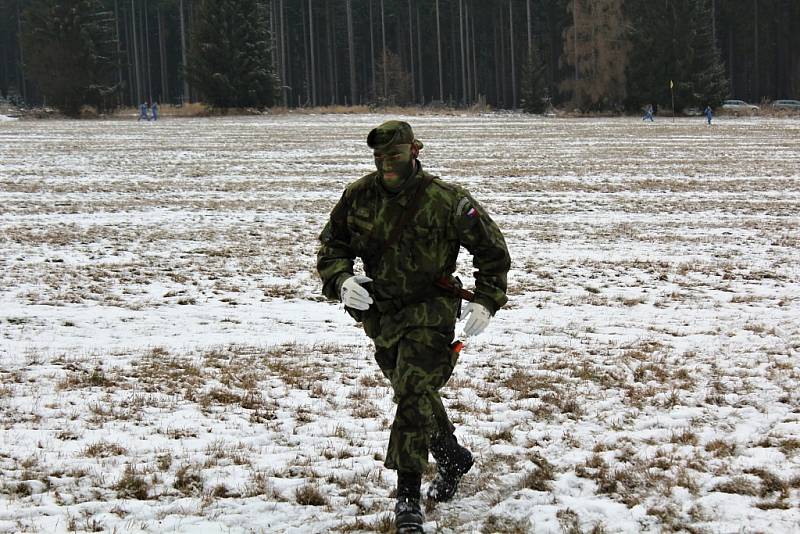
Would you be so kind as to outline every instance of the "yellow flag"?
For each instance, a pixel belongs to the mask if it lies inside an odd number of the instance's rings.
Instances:
[[[674,81],[670,80],[670,89],[673,89],[673,82]]]

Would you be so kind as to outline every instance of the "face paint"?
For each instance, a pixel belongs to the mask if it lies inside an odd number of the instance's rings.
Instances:
[[[384,180],[388,185],[402,180],[408,175],[412,160],[411,149],[411,144],[398,144],[390,147],[382,151],[378,150],[374,151],[374,159],[377,170],[382,174]]]

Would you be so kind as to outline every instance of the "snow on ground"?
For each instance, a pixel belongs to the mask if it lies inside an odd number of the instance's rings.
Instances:
[[[321,299],[314,267],[317,234],[344,186],[373,167],[365,134],[385,116],[282,116],[158,121],[13,121],[0,124],[0,532],[390,532],[394,474],[381,467],[393,411],[389,389],[372,360],[371,344],[337,304]],[[461,438],[477,455],[476,467],[465,477],[458,499],[427,511],[428,532],[800,532],[800,217],[800,121],[787,119],[717,119],[711,128],[700,118],[645,124],[637,118],[570,120],[499,114],[484,116],[425,116],[408,118],[425,146],[421,158],[427,169],[468,187],[496,217],[511,249],[510,302],[482,336],[469,340],[444,396]],[[463,254],[459,273],[470,280],[470,258]]]

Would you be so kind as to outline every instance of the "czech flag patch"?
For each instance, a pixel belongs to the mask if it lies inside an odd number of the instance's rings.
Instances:
[[[469,218],[474,218],[478,216],[478,212],[477,211],[474,207],[470,207],[470,208],[466,213],[465,215]]]

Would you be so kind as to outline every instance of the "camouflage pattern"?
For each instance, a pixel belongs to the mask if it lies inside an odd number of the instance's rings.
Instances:
[[[353,274],[354,258],[362,258],[365,274],[374,280],[366,285],[375,301],[367,311],[346,310],[362,323],[366,334],[374,341],[377,361],[384,375],[390,380],[398,406],[390,437],[385,467],[405,471],[423,472],[427,464],[431,433],[452,434],[454,427],[447,417],[439,392],[452,373],[458,356],[450,348],[460,307],[460,300],[439,290],[432,282],[443,275],[458,283],[453,275],[459,250],[462,245],[473,255],[476,282],[475,301],[483,305],[493,314],[506,303],[506,276],[510,266],[510,258],[501,233],[486,211],[461,187],[446,183],[426,173],[417,161],[417,170],[402,185],[399,191],[391,191],[384,186],[380,172],[373,172],[347,187],[320,236],[321,245],[317,259],[317,267],[323,282],[323,294],[331,299],[339,299],[341,284]],[[395,223],[406,212],[422,179],[432,180],[423,193],[418,209],[406,226],[395,244],[378,256]]]
[[[367,139],[367,144],[370,148],[378,150],[397,144],[415,144],[419,150],[423,148],[423,143],[415,138],[411,127],[407,122],[392,120],[383,123],[369,133]]]

